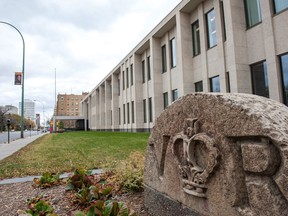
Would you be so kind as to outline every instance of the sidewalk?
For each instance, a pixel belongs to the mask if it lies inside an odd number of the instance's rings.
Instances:
[[[35,140],[40,137],[48,133],[40,133],[42,134],[27,137],[25,138],[21,138],[13,141],[8,144],[0,144],[0,160],[2,160],[7,157],[11,155],[27,145]]]

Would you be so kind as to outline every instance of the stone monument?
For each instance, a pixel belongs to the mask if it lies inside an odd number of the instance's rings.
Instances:
[[[159,216],[165,215],[226,216],[267,216],[288,215],[288,109],[285,105],[269,99],[258,96],[245,94],[230,94],[197,93],[187,95],[179,99],[161,113],[156,121],[147,145],[144,179],[145,191],[145,204],[152,215]]]

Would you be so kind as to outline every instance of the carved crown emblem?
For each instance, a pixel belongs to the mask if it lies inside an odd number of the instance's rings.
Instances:
[[[183,131],[177,134],[173,138],[173,153],[179,167],[180,177],[181,175],[183,186],[183,190],[188,194],[199,197],[206,197],[206,193],[207,189],[206,182],[213,170],[217,164],[217,159],[219,156],[219,151],[215,145],[215,141],[208,134],[200,132],[200,123],[198,119],[189,119],[191,118],[185,120],[183,128]]]

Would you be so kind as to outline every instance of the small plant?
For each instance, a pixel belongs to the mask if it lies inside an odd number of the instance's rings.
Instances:
[[[40,197],[36,198],[34,198],[30,200],[27,200],[28,208],[28,210],[24,211],[21,210],[16,212],[21,215],[25,215],[30,216],[28,215],[35,216],[57,216],[57,214],[53,213],[54,209],[53,208],[48,202],[44,200]]]
[[[128,207],[122,202],[118,202],[109,200],[105,201],[101,200],[98,200],[94,202],[86,209],[87,213],[86,215],[84,212],[78,211],[74,213],[74,216],[136,216],[136,213],[132,210],[128,209]]]
[[[76,202],[84,206],[88,206],[91,203],[96,200],[101,200],[106,201],[111,195],[112,187],[104,187],[104,185],[98,184],[96,185],[90,186],[89,188],[85,187],[85,186],[76,193]]]
[[[37,178],[34,178],[34,185],[36,185],[38,187],[45,188],[50,187],[54,185],[59,185],[60,183],[60,174],[56,174],[47,172],[46,173],[42,173],[44,174],[39,178],[41,179]]]
[[[89,171],[82,169],[76,169],[72,177],[69,177],[68,183],[66,189],[69,190],[81,190],[84,188],[88,188],[93,185],[93,176],[91,176],[91,171]]]

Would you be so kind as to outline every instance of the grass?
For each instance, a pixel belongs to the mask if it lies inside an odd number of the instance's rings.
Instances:
[[[149,134],[147,133],[135,133],[113,132],[74,132],[54,134],[48,134],[42,137],[0,162],[0,179],[6,178],[27,176],[32,175],[42,175],[44,172],[57,173],[69,172],[75,170],[75,168],[91,169],[100,168],[106,168],[119,161],[127,159],[131,153],[136,151],[145,154],[146,146]]]

